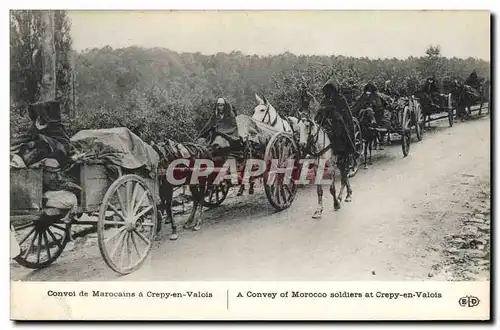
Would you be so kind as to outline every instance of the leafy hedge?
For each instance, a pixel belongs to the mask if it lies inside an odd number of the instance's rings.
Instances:
[[[490,78],[490,62],[474,59],[442,58],[438,51],[422,57],[412,57],[405,60],[356,58],[339,56],[298,56],[288,53],[272,56],[245,55],[239,52],[204,55],[197,53],[177,53],[167,49],[130,47],[119,49],[105,47],[100,49],[90,49],[76,55],[76,115],[72,118],[66,118],[69,132],[73,134],[82,129],[122,126],[129,127],[146,141],[171,138],[181,141],[192,140],[207,120],[216,98],[222,96],[231,101],[237,112],[251,115],[256,104],[255,93],[265,95],[282,114],[292,115],[299,109],[299,86],[305,83],[311,93],[321,100],[320,87],[333,72],[342,84],[350,82],[358,95],[366,82],[371,81],[381,88],[385,80],[391,80],[396,89],[412,93],[429,74],[435,74],[437,78],[447,80],[454,78],[465,79],[472,70],[476,69],[479,75]],[[26,121],[14,104],[11,108],[12,135],[23,130]]]

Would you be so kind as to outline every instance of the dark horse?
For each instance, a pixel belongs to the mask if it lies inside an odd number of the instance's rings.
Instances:
[[[463,120],[467,117],[471,115],[471,107],[479,104],[479,110],[478,115],[482,115],[482,108],[484,103],[489,101],[489,91],[484,83],[478,86],[480,88],[474,88],[466,84],[461,83],[457,80],[454,80],[452,84],[451,90],[451,94],[457,110],[457,118]]]
[[[363,153],[364,155],[364,168],[366,169],[368,164],[372,165],[372,152],[374,144],[376,143],[380,132],[379,132],[375,118],[375,114],[373,108],[365,108],[360,111],[358,118],[362,136],[365,142]],[[369,151],[369,161],[367,164],[367,155]]]
[[[176,143],[171,140],[164,142],[153,144],[153,147],[160,156],[159,168],[166,170],[171,163],[178,159],[186,159],[192,165],[195,159],[210,158],[210,151],[208,147],[193,143]],[[166,224],[170,221],[172,231],[170,239],[175,241],[178,237],[177,226],[173,216],[172,204],[174,188],[184,186],[185,184],[176,185],[169,181],[166,173],[160,173],[159,178],[159,186],[160,204],[158,208],[162,216],[162,221]],[[206,191],[203,186],[197,185],[189,185],[190,191],[193,198],[193,206],[188,220],[184,226],[185,229],[190,228],[197,230],[201,229],[203,213],[203,200]],[[187,177],[187,181],[191,176],[181,173],[186,173],[180,165],[175,167],[180,170],[173,173],[174,178],[179,179],[182,177]],[[196,213],[199,209],[199,218],[196,218]]]

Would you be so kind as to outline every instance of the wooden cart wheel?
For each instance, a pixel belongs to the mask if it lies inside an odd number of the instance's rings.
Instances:
[[[447,96],[447,109],[448,115],[449,127],[451,127],[453,126],[454,114],[453,116],[454,111],[452,105],[452,99],[451,94],[450,92]]]
[[[422,141],[424,133],[424,118],[420,105],[417,101],[413,101],[415,124],[416,134],[418,141]]]
[[[402,149],[404,157],[408,156],[410,147],[411,133],[411,125],[410,110],[408,106],[405,106],[403,113],[403,115],[401,125],[402,147]]]
[[[200,189],[204,188],[202,203],[203,206],[209,208],[214,208],[222,204],[226,198],[230,188],[228,182],[224,181],[217,185],[198,186]]]
[[[287,134],[282,132],[277,132],[270,140],[267,145],[264,157],[264,159],[271,170],[271,161],[274,159],[278,168],[286,168],[289,161],[294,161],[295,165],[297,165],[299,160],[299,151],[292,137]],[[265,193],[270,203],[276,210],[280,211],[289,207],[295,198],[297,191],[297,184],[296,186],[293,176],[289,181],[285,181],[285,174],[275,174],[271,183],[269,178],[272,173],[266,172],[264,183]]]
[[[358,120],[355,118],[353,118],[354,128],[354,139],[355,149],[357,153],[357,154],[350,158],[350,169],[348,175],[350,177],[354,177],[358,171],[360,165],[363,152],[364,145],[364,141],[362,137],[360,126]]]
[[[69,240],[71,233],[71,224],[60,223],[56,223],[60,218],[60,216],[52,216],[42,215],[39,219],[14,228],[19,244],[21,252],[14,260],[19,264],[30,269],[39,269],[44,268],[50,265],[60,256]]]
[[[152,247],[158,223],[158,218],[156,202],[153,193],[144,179],[136,175],[129,174],[120,177],[109,187],[104,197],[100,208],[97,232],[100,251],[107,265],[116,272],[120,274],[128,274],[138,269],[146,259]]]

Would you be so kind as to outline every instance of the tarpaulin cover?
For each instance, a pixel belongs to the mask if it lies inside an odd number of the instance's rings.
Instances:
[[[143,167],[150,171],[154,168],[156,168],[159,161],[159,156],[152,147],[143,141],[136,135],[128,129],[124,127],[117,127],[116,128],[89,130],[84,130],[80,131],[71,138],[71,142],[77,149],[80,154],[82,159],[88,159],[92,158],[101,160],[128,169],[137,169]]]
[[[272,127],[266,124],[256,120],[249,116],[241,114],[236,117],[227,117],[220,120],[216,123],[214,128],[215,134],[206,135],[203,137],[208,138],[208,144],[212,146],[215,149],[222,149],[241,150],[245,147],[245,143],[249,142],[253,144],[259,151],[263,153],[271,137],[279,131]]]

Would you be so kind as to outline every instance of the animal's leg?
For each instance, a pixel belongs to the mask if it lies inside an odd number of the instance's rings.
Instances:
[[[369,148],[368,145],[370,142],[371,141],[367,141],[364,145],[364,169],[367,169],[368,168],[367,164],[367,160],[368,148]]]
[[[196,212],[199,206],[200,208],[201,206],[197,199],[193,197],[193,204],[190,215],[183,227],[185,229],[191,228],[195,219],[196,215]]]
[[[336,194],[335,179],[335,170],[332,165],[331,170],[332,182],[330,185],[330,194],[332,195],[334,204],[334,210],[336,210],[340,209],[340,202],[337,198]]]
[[[373,143],[371,140],[369,143],[369,165],[372,165],[373,164],[372,159],[372,151]]]
[[[384,150],[385,140],[384,142],[385,138],[384,140],[385,136],[385,133],[378,133],[379,135],[379,137],[378,150]]]
[[[339,166],[338,167],[340,171],[341,177],[341,185],[338,196],[338,200],[341,201],[342,201],[342,197],[346,184],[344,176],[344,172],[346,168],[347,163],[347,159],[342,156],[342,157],[338,163]]]
[[[350,185],[350,181],[348,176],[346,180],[347,190],[347,195],[345,201],[346,202],[351,202],[352,200],[352,193],[353,193],[352,189]]]
[[[323,194],[323,189],[321,185],[319,183],[317,186],[317,190],[318,206],[312,217],[312,218],[317,219],[321,218],[323,209],[323,204],[322,200]]]
[[[199,231],[203,222],[203,205],[200,204],[199,209],[199,216],[196,220],[195,222],[195,226],[193,228],[194,231]]]
[[[171,224],[171,231],[170,240],[176,240],[178,239],[177,226],[174,219],[173,214],[172,208],[173,192],[173,188],[170,184],[168,190],[167,188],[164,204],[164,209],[166,212],[165,224],[169,220]]]
[[[351,202],[352,198],[352,190],[350,184],[350,180],[348,175],[348,171],[347,167],[344,167],[343,172],[341,174],[345,183],[347,190],[347,195],[345,199],[346,202]]]
[[[238,190],[237,196],[242,196],[243,193],[245,189],[245,185],[243,184],[241,184],[240,187],[239,192]]]
[[[249,185],[250,183],[249,191],[249,195],[253,195],[254,193],[254,187],[255,183],[253,179],[251,178],[250,177],[250,181]]]

